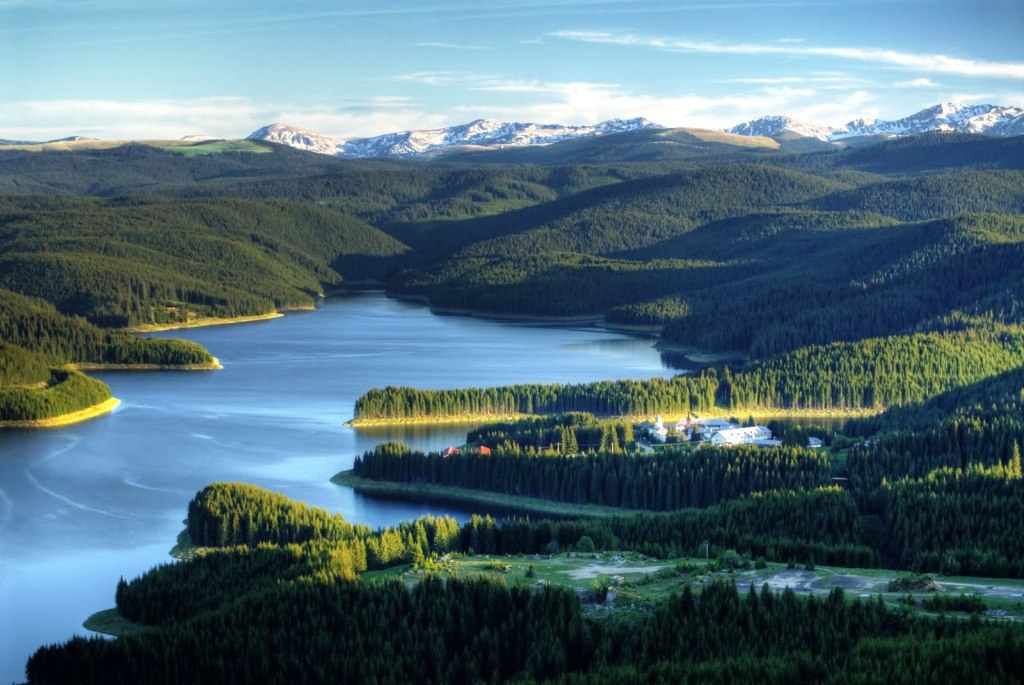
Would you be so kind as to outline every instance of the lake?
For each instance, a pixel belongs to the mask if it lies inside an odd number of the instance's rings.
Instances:
[[[24,681],[24,661],[38,646],[86,633],[80,623],[94,611],[111,607],[118,577],[131,578],[164,561],[183,526],[188,500],[212,481],[246,481],[342,514],[348,520],[380,527],[431,512],[468,519],[468,509],[370,498],[328,481],[334,473],[351,467],[354,457],[381,441],[396,439],[425,450],[464,442],[466,426],[376,428],[358,431],[342,424],[351,418],[355,399],[368,389],[391,384],[431,388],[481,386],[527,382],[577,382],[621,378],[647,378],[677,373],[648,340],[586,327],[571,327],[434,315],[423,306],[390,299],[379,293],[365,293],[327,301],[321,308],[263,322],[167,332],[159,336],[195,339],[218,357],[225,368],[212,372],[130,372],[97,374],[123,403],[111,415],[59,430],[0,432],[0,682]]]

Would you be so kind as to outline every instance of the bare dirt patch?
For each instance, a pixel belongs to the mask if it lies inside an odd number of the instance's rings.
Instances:
[[[779,572],[763,580],[772,591],[779,591],[783,590],[787,587],[798,593],[810,593],[817,578],[814,572],[800,569],[789,569]]]
[[[648,566],[632,567],[617,565],[611,565],[591,564],[591,565],[565,572],[575,580],[583,580],[595,578],[599,575],[604,574],[612,575],[613,574],[621,575],[627,573],[654,573],[668,566]]]

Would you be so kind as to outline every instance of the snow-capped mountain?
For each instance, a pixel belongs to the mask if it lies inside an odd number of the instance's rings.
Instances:
[[[437,129],[404,131],[366,138],[336,139],[314,132],[281,124],[268,125],[249,135],[248,139],[269,141],[317,153],[350,158],[396,158],[429,157],[461,149],[546,145],[567,140],[662,127],[646,119],[636,118],[627,120],[615,119],[588,126],[577,126],[506,122],[487,119],[478,120],[461,125]]]
[[[899,136],[916,135],[933,131],[973,133],[1000,137],[1024,134],[1023,108],[991,105],[965,105],[957,103],[942,103],[903,118],[892,121],[868,119],[856,119],[839,128],[805,123],[786,116],[770,116],[744,123],[726,130],[732,134],[775,136],[788,132],[825,141],[835,141],[862,136]]]
[[[743,123],[726,130],[728,133],[739,135],[773,137],[789,132],[805,137],[827,140],[837,129],[827,126],[811,124],[798,120],[786,115],[771,115]]]
[[[307,151],[328,155],[339,155],[342,149],[344,142],[309,130],[278,123],[261,128],[246,137],[250,140],[258,140],[276,143]]]

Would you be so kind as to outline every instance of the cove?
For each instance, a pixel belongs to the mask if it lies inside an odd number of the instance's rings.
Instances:
[[[223,370],[207,372],[96,372],[122,403],[112,414],[62,429],[0,431],[0,617],[0,682],[24,681],[24,661],[39,646],[87,633],[80,624],[92,612],[112,606],[115,583],[166,561],[194,492],[213,481],[244,481],[341,513],[349,521],[385,526],[429,512],[468,519],[468,508],[370,498],[329,482],[331,475],[351,467],[353,458],[381,441],[397,439],[424,450],[463,442],[467,425],[347,428],[356,398],[368,389],[391,384],[433,388],[495,385],[528,382],[574,382],[673,375],[672,363],[651,346],[653,341],[598,329],[434,315],[424,306],[390,299],[379,293],[364,293],[325,302],[318,310],[253,323],[163,332],[154,335],[192,339],[204,345],[223,363]]]

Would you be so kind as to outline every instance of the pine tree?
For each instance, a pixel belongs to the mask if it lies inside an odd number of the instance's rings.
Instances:
[[[1007,478],[1020,479],[1022,476],[1022,469],[1020,445],[1016,442],[1014,442],[1011,459],[1010,459],[1007,470]]]

